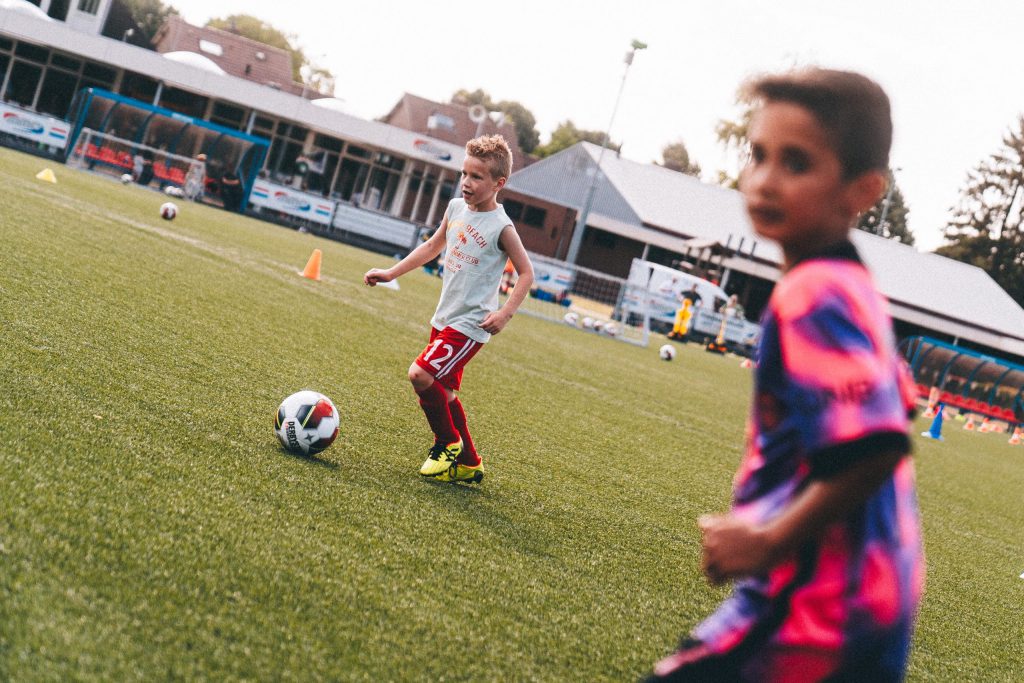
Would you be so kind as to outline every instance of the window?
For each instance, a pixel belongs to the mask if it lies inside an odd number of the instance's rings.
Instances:
[[[512,200],[506,200],[501,202],[506,214],[514,221],[520,221],[524,207],[522,203]]]
[[[15,49],[15,55],[33,61],[45,64],[49,57],[49,52],[47,49],[23,42],[19,42]]]
[[[60,67],[68,70],[77,72],[81,67],[82,63],[79,61],[60,54],[54,53],[51,57],[51,64],[54,66]]]
[[[594,232],[594,241],[595,245],[609,249],[614,249],[617,241],[614,234],[598,230]]]
[[[220,44],[202,39],[199,39],[199,47],[201,51],[217,56],[223,56],[223,49]]]
[[[546,210],[531,206],[526,206],[524,212],[522,220],[525,224],[535,227],[543,227],[546,217]]]
[[[62,119],[68,114],[72,99],[76,91],[78,76],[55,69],[50,69],[44,79],[37,107],[38,112],[55,116]]]
[[[210,117],[210,121],[234,129],[242,129],[245,117],[245,113],[243,109],[221,102],[215,102]]]
[[[95,15],[98,11],[100,0],[79,0],[77,7],[79,12]]]
[[[42,73],[42,68],[25,62],[15,61],[11,70],[9,81],[3,99],[25,107],[32,108],[38,84]]]

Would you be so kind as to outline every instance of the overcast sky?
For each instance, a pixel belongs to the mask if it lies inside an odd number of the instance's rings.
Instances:
[[[202,25],[209,17],[249,13],[294,36],[309,57],[332,70],[337,77],[336,95],[347,102],[352,113],[372,119],[386,113],[405,92],[445,101],[459,88],[484,88],[496,100],[518,100],[535,114],[543,143],[560,121],[570,119],[581,128],[604,130],[609,122],[624,70],[623,58],[634,38],[648,43],[629,71],[611,138],[624,143],[623,156],[642,162],[660,160],[660,149],[669,142],[683,140],[708,179],[731,162],[714,137],[716,121],[736,116],[735,95],[740,82],[753,74],[807,64],[858,70],[880,82],[892,98],[895,127],[893,166],[910,210],[909,222],[922,251],[941,245],[941,230],[969,169],[999,148],[1002,136],[1024,110],[1024,85],[1019,30],[1024,23],[1024,2],[1009,0],[960,1],[948,0],[774,0],[644,1],[518,0],[512,3],[381,0],[330,3],[302,0],[168,0],[189,22]]]

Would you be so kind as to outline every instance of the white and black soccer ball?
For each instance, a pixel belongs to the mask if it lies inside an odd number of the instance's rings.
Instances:
[[[675,347],[670,344],[666,344],[659,348],[659,356],[662,360],[666,361],[670,361],[674,359],[676,355],[676,351]]]
[[[177,215],[178,211],[178,207],[172,202],[164,202],[160,208],[160,216],[164,219],[169,221],[174,219]]]
[[[132,175],[128,173],[125,173],[120,176],[120,181],[124,184],[128,184],[133,183],[134,179]]]
[[[594,319],[588,316],[582,318],[581,324],[584,329],[593,329],[595,323]]]
[[[275,433],[284,448],[290,452],[301,455],[312,455],[323,451],[333,443],[339,433],[340,421],[338,411],[330,399],[316,391],[304,390],[288,396],[280,405],[275,416]]]
[[[609,321],[605,324],[603,330],[606,335],[614,337],[618,335],[620,331],[618,325],[614,322]]]
[[[565,314],[563,319],[565,323],[569,325],[574,327],[578,326],[580,321],[580,317],[578,313],[574,312],[569,312]]]
[[[166,195],[171,197],[180,198],[184,197],[184,193],[181,188],[173,185],[168,185],[163,190]]]

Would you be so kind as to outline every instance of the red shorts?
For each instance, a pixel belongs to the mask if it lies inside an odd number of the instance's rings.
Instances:
[[[420,355],[415,359],[415,363],[429,374],[444,387],[452,391],[460,390],[464,366],[472,359],[482,346],[480,342],[475,341],[449,326],[440,331],[431,326],[430,342]]]

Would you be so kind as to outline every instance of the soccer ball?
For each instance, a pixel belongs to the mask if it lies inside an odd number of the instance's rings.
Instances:
[[[565,323],[571,326],[576,327],[579,323],[579,315],[575,312],[569,312],[565,314],[563,319]]]
[[[593,323],[592,329],[599,333],[604,331],[604,323],[598,320]]]
[[[604,325],[603,331],[608,335],[614,337],[619,334],[619,330],[618,325],[614,322],[609,322]]]
[[[293,453],[301,455],[311,455],[321,452],[331,445],[338,435],[340,422],[338,412],[333,403],[325,395],[309,390],[303,390],[288,396],[278,408],[275,419],[275,433],[284,448]]]
[[[669,344],[666,344],[659,348],[659,356],[662,360],[666,361],[670,361],[674,359],[676,354],[675,347]]]
[[[595,322],[593,318],[587,316],[582,318],[581,324],[584,329],[593,329]]]
[[[129,184],[133,182],[133,177],[130,173],[125,173],[120,176],[120,181],[124,184]]]
[[[172,185],[168,185],[163,190],[166,195],[172,197],[180,198],[184,197],[184,193],[182,189],[176,186]]]
[[[174,219],[178,212],[177,206],[171,202],[166,202],[160,206],[160,216],[164,219],[169,221]]]

